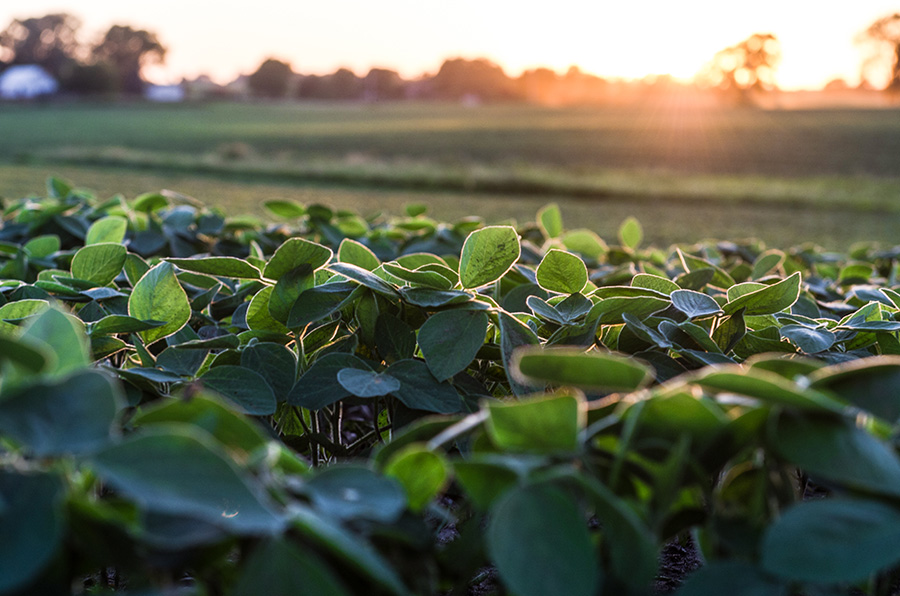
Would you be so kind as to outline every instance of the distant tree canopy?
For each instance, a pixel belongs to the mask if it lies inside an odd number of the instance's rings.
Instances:
[[[513,80],[508,77],[500,66],[484,58],[469,60],[461,58],[456,58],[444,61],[438,72],[434,77],[432,83],[435,94],[442,98],[459,100],[469,96],[484,100],[494,100],[513,99],[517,97],[519,93]]]
[[[719,51],[705,68],[701,76],[703,82],[722,91],[741,102],[749,101],[753,92],[768,91],[776,88],[774,73],[781,57],[780,45],[775,35],[756,33],[737,44]]]
[[[140,72],[147,64],[163,62],[166,50],[154,33],[121,25],[113,25],[91,48],[81,44],[77,38],[81,22],[71,14],[59,13],[32,18],[13,20],[7,28],[0,33],[0,59],[9,64],[38,64],[58,79],[66,90],[78,93],[103,93],[118,92],[137,94],[142,93],[145,83]]]
[[[365,92],[365,81],[347,68],[340,68],[332,74],[323,76],[311,75],[303,77],[298,86],[297,97],[305,99],[340,100],[358,100],[363,99]]]
[[[112,65],[116,70],[120,91],[129,94],[142,94],[145,83],[142,77],[141,72],[144,66],[155,63],[163,63],[167,49],[160,43],[156,34],[143,30],[134,29],[129,26],[113,25],[93,48],[92,55],[98,61],[104,61]]]
[[[885,89],[894,92],[900,92],[900,12],[880,18],[873,22],[860,37],[860,41],[874,42],[875,50],[864,64],[864,70],[870,69],[878,63],[889,63],[889,76]]]
[[[295,76],[290,64],[270,57],[264,61],[254,73],[249,76],[248,84],[254,96],[269,98],[281,98],[286,97],[291,80]]]
[[[8,64],[34,64],[39,65],[55,77],[60,78],[66,68],[79,58],[81,47],[77,39],[77,31],[81,24],[77,18],[68,14],[61,13],[32,18],[13,20],[6,29],[0,32],[0,57]]]
[[[396,71],[382,68],[372,68],[363,80],[364,86],[364,98],[370,101],[395,100],[404,98],[406,91],[406,83]]]

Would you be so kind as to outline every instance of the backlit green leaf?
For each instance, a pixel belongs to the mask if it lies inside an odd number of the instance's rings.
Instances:
[[[99,286],[107,285],[121,272],[125,263],[127,251],[125,247],[120,244],[103,243],[90,245],[79,249],[73,257],[71,267],[72,275],[76,278],[92,282]]]
[[[128,315],[143,320],[166,321],[162,326],[140,332],[142,339],[148,344],[179,331],[191,317],[191,308],[186,294],[175,276],[173,267],[170,263],[162,262],[151,269],[138,281],[128,301]]]
[[[577,256],[571,253],[556,249],[551,249],[543,258],[537,269],[537,282],[543,288],[549,291],[570,294],[582,291],[588,280],[588,274],[584,262]]]
[[[521,347],[514,352],[511,371],[524,383],[550,383],[558,385],[570,385],[589,390],[608,391],[631,391],[647,385],[653,378],[652,370],[634,359],[614,354],[563,347],[555,348]]]
[[[106,216],[94,222],[88,230],[85,240],[85,246],[100,243],[110,243],[121,244],[124,240],[127,229],[128,223],[126,218],[119,216]]]
[[[535,452],[574,451],[578,446],[578,433],[585,425],[585,411],[583,399],[571,394],[562,394],[543,397],[536,397],[516,402],[487,402],[488,417],[486,428],[491,439],[496,446],[504,450]]]
[[[492,283],[501,278],[512,266],[518,260],[520,253],[519,237],[514,228],[510,226],[489,226],[473,232],[467,237],[461,253],[459,271],[462,287],[468,289],[475,288]]]

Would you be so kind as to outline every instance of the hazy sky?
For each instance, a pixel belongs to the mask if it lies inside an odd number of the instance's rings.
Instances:
[[[169,50],[165,67],[150,72],[155,82],[171,82],[205,73],[224,83],[239,73],[251,73],[266,56],[288,60],[297,72],[326,73],[344,65],[363,75],[372,66],[393,67],[406,76],[435,71],[446,57],[487,57],[502,65],[510,76],[543,64],[561,72],[573,64],[600,76],[638,78],[648,74],[667,74],[690,79],[715,52],[756,32],[773,32],[782,43],[783,60],[775,76],[782,88],[815,88],[838,76],[857,83],[862,55],[853,38],[877,17],[900,10],[899,0],[859,0],[826,3],[819,0],[758,0],[752,3],[715,0],[604,0],[600,1],[462,0],[159,0],[131,3],[120,0],[0,0],[0,29],[14,19],[65,11],[82,18],[84,40],[89,42],[113,23],[128,24],[156,32]]]

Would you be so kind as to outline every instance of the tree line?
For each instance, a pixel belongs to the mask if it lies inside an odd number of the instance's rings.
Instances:
[[[82,43],[79,38],[80,20],[71,14],[59,13],[37,17],[13,20],[0,34],[0,71],[8,66],[33,64],[40,66],[56,79],[64,91],[79,94],[114,94],[137,95],[142,93],[146,83],[142,76],[142,70],[147,65],[163,62],[167,51],[155,33],[125,25],[114,24],[91,44]]]
[[[574,66],[562,75],[546,68],[529,69],[517,77],[509,77],[500,66],[484,58],[472,59],[456,58],[445,60],[436,73],[405,80],[397,71],[374,67],[363,77],[344,67],[326,75],[296,73],[287,61],[267,57],[251,75],[242,78],[247,92],[254,97],[276,99],[345,100],[379,101],[409,98],[460,101],[529,101],[548,104],[603,102],[617,95],[629,98],[678,86],[669,76],[654,77],[637,82],[610,81],[584,72]],[[62,13],[15,20],[0,34],[0,69],[17,64],[38,64],[57,79],[63,90],[75,94],[141,94],[147,84],[141,73],[147,65],[164,62],[166,49],[155,33],[125,25],[114,25],[91,44],[79,42],[79,18]],[[698,75],[695,86],[711,89],[738,102],[750,102],[758,94],[776,89],[775,72],[782,56],[778,39],[770,33],[758,33],[715,54]],[[887,74],[886,90],[900,92],[900,13],[883,16],[858,36],[858,43],[869,44],[869,56],[862,68],[866,77],[878,69]],[[212,95],[231,95],[229,90],[212,85]]]

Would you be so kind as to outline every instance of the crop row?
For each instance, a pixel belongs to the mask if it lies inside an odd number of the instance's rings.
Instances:
[[[899,251],[860,245],[844,256],[806,245],[782,252],[753,242],[712,242],[663,250],[643,246],[638,221],[625,221],[614,244],[587,230],[566,230],[557,207],[544,207],[533,224],[488,226],[476,218],[437,223],[414,205],[401,218],[372,217],[278,200],[265,204],[279,224],[227,217],[173,192],[102,201],[51,178],[46,198],[6,202],[0,232],[0,534],[0,594],[81,592],[125,588],[163,594],[180,584],[188,593],[462,594],[491,567],[509,592],[524,595],[652,594],[660,550],[668,541],[693,539],[707,563],[682,586],[679,594],[719,594],[739,582],[749,593],[788,594],[807,586],[828,594],[859,588],[888,595],[900,556],[900,400],[900,295],[895,291]]]

